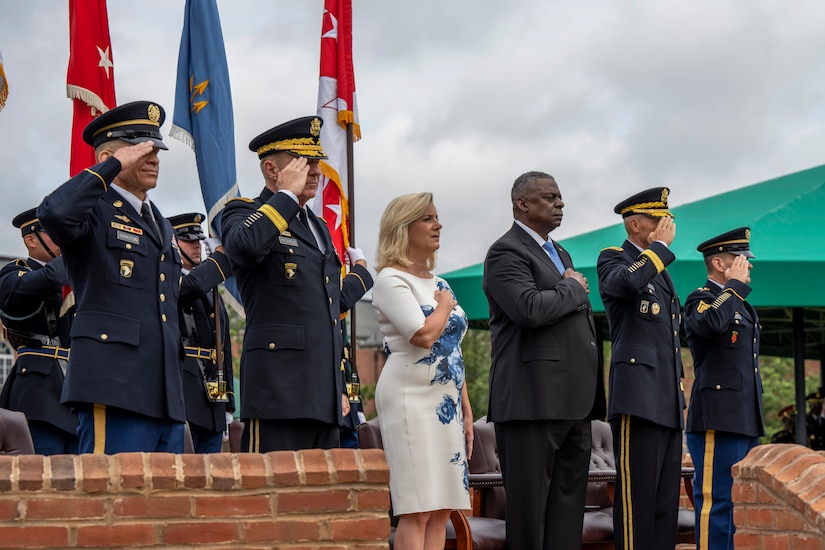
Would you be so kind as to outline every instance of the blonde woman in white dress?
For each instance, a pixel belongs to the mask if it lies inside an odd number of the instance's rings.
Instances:
[[[429,192],[400,196],[389,203],[381,218],[376,268],[379,272],[373,290],[373,305],[377,311],[387,360],[377,383],[375,399],[385,452],[390,471],[390,487],[393,510],[399,518],[394,544],[395,550],[444,549],[446,524],[452,509],[470,509],[467,466],[473,439],[472,413],[465,383],[460,343],[467,329],[467,318],[446,282],[432,274],[442,226]]]

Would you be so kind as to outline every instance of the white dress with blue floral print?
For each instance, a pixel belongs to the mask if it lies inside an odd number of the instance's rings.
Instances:
[[[449,288],[445,280],[435,277],[426,280],[392,268],[384,268],[377,277],[373,289],[373,302],[384,337],[384,347],[388,357],[377,383],[375,399],[385,452],[390,471],[390,489],[394,514],[404,514],[444,509],[466,509],[470,507],[461,399],[464,382],[464,366],[460,345],[467,328],[467,317],[458,304],[452,311],[446,328],[432,349],[419,348],[410,344],[410,339],[424,324],[426,316],[432,313],[436,305],[434,294],[437,288]]]

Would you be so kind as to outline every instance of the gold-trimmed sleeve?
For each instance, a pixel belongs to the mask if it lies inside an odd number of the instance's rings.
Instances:
[[[206,258],[208,259],[215,263],[224,281],[226,281],[227,278],[220,265],[219,262],[212,257]]]
[[[645,249],[641,254],[649,257],[657,269],[657,273],[664,271],[665,265],[662,261],[660,257],[653,251],[649,249]]]
[[[363,279],[358,273],[354,272],[351,272],[347,275],[352,275],[358,278],[361,283],[365,293],[368,290],[365,283]]]
[[[279,232],[283,232],[287,230],[288,226],[287,221],[283,217],[275,208],[268,204],[265,204],[259,208],[258,211],[264,214],[275,225]]]
[[[102,177],[102,176],[96,172],[88,168],[87,168],[83,171],[85,171],[97,177],[101,182],[105,192],[108,188],[106,181]]]

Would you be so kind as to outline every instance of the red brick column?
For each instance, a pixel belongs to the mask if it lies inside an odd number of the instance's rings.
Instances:
[[[179,547],[195,545],[200,549],[259,549],[376,550],[388,548],[389,522],[388,470],[382,450],[335,449],[259,454],[210,454],[125,453],[116,455],[0,456],[0,548]]]
[[[745,459],[733,467],[733,481],[734,521],[736,526],[735,543],[736,550],[825,550],[825,453],[813,451],[800,445],[786,444],[759,445],[749,453]]]

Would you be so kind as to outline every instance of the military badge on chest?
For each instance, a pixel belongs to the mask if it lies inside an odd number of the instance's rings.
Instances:
[[[121,277],[125,278],[129,278],[132,276],[133,272],[134,265],[134,261],[130,260],[122,259],[120,261],[120,273]]]
[[[285,275],[286,279],[291,280],[295,279],[297,272],[298,267],[296,263],[290,262],[284,263]]]

